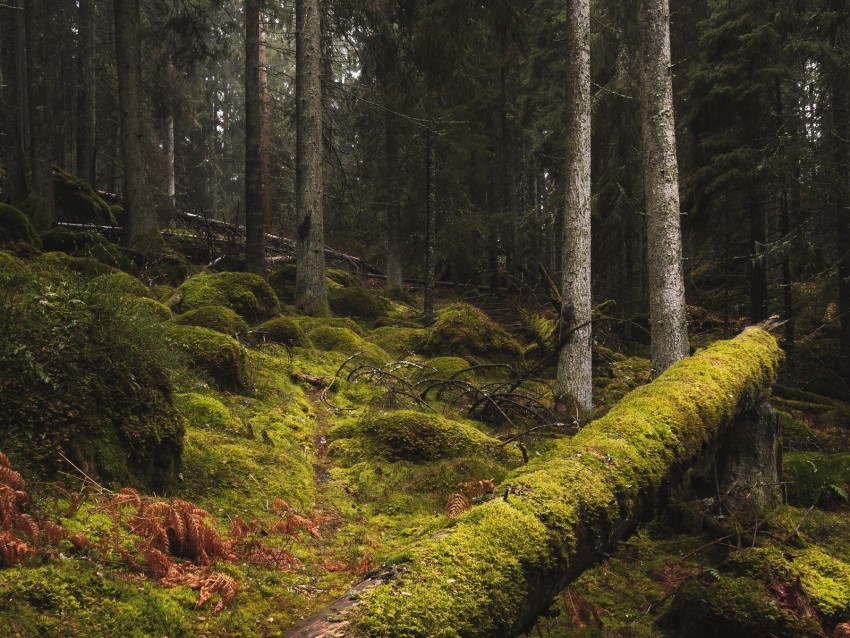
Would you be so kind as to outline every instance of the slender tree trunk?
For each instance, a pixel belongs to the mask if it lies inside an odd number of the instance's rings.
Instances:
[[[245,0],[245,32],[246,36],[245,71],[245,202],[246,228],[246,269],[251,272],[262,273],[265,269],[265,247],[262,168],[262,137],[263,129],[262,114],[260,43],[261,0]]]
[[[76,148],[76,174],[86,182],[93,185],[95,181],[96,143],[96,102],[95,41],[96,16],[94,0],[79,0],[79,39],[77,99]]]
[[[751,304],[750,317],[753,324],[767,319],[767,293],[768,289],[766,256],[764,250],[766,235],[764,210],[758,193],[754,191],[750,194],[749,211],[750,249],[750,282],[751,286],[750,297]]]
[[[21,99],[22,79],[19,75],[18,51],[24,48],[24,43],[19,40],[19,24],[24,17],[18,0],[7,0],[5,4],[0,4],[0,74],[3,82],[2,91],[2,106],[3,116],[0,120],[0,160],[5,168],[5,178],[4,191],[10,203],[16,204],[22,202],[27,195],[24,149],[22,135],[22,120]]]
[[[176,151],[175,128],[175,120],[173,104],[170,98],[168,100],[168,112],[165,119],[164,150],[166,162],[167,196],[168,205],[173,211],[176,210]]]
[[[429,126],[426,135],[426,228],[425,255],[425,279],[423,317],[427,322],[434,318],[434,292],[436,280],[435,248],[436,238],[436,163],[435,142],[433,129]]]
[[[125,207],[123,243],[130,248],[145,254],[162,250],[163,244],[152,196],[148,160],[152,153],[145,153],[150,140],[144,122],[144,96],[142,89],[140,29],[140,11],[139,0],[114,0],[114,11],[121,145],[123,150],[124,200]]]
[[[27,40],[28,93],[29,99],[31,188],[27,206],[33,223],[39,229],[47,229],[55,223],[55,211],[51,161],[51,150],[49,138],[50,106],[45,85],[44,67],[45,57],[44,21],[44,6],[42,0],[29,0],[25,4],[25,13]]]
[[[261,150],[262,176],[262,203],[264,230],[270,234],[273,230],[272,182],[271,164],[272,158],[270,93],[267,68],[266,31],[264,24],[265,16],[261,13],[259,36],[259,63],[262,112]]]
[[[686,320],[678,180],[672,87],[668,0],[641,0],[642,39],[641,44],[641,81],[643,137],[643,154],[647,217],[647,248],[651,334],[651,366],[653,376],[657,376],[675,362],[688,356],[689,348]]]
[[[296,117],[297,123],[296,156],[296,205],[300,221],[297,230],[297,265],[295,303],[302,311],[312,315],[328,313],[325,274],[323,216],[321,71],[321,13],[319,0],[296,0]]]
[[[557,377],[557,399],[570,416],[582,421],[592,410],[591,264],[591,92],[590,65],[590,0],[567,0],[567,93],[565,211],[563,232],[561,333]]]
[[[398,162],[398,137],[393,114],[385,113],[385,145],[384,190],[386,218],[387,241],[386,288],[401,288],[403,284],[401,237],[401,209],[398,188],[397,166]]]

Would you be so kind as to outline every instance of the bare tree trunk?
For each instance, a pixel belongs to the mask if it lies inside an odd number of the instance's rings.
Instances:
[[[79,39],[77,100],[76,149],[76,174],[90,185],[95,183],[96,139],[96,78],[94,61],[95,51],[95,0],[79,0]]]
[[[51,150],[49,138],[50,107],[47,97],[44,72],[45,51],[44,30],[44,6],[42,0],[29,0],[25,5],[25,13],[27,40],[28,93],[29,99],[31,188],[27,205],[33,224],[40,229],[46,229],[52,226],[55,221],[55,211],[51,161]]]
[[[270,94],[267,67],[266,32],[264,23],[265,17],[261,12],[259,36],[259,63],[262,112],[261,149],[262,171],[262,206],[265,231],[269,233],[273,232],[272,184],[271,163],[272,159]]]
[[[767,303],[768,289],[766,256],[764,250],[766,239],[765,214],[759,193],[754,189],[750,196],[749,208],[750,252],[750,316],[753,323],[759,322],[767,318]]]
[[[246,131],[245,168],[246,269],[251,272],[262,273],[265,268],[265,247],[262,168],[262,112],[260,46],[260,38],[261,0],[246,0],[245,11],[246,56],[245,61],[245,127]]]
[[[566,121],[566,174],[565,191],[566,197],[563,234],[562,271],[561,345],[557,374],[557,391],[558,400],[570,417],[575,416],[581,422],[592,410],[591,263],[591,92],[590,65],[590,0],[567,0],[567,57],[570,63],[567,70]]]
[[[14,204],[22,202],[27,197],[24,149],[22,135],[22,116],[21,101],[22,79],[19,74],[20,68],[17,52],[24,50],[24,43],[19,40],[19,25],[24,16],[18,0],[7,0],[6,4],[0,4],[0,75],[2,75],[2,106],[3,116],[0,120],[0,158],[5,169],[5,180],[4,191],[9,201]]]
[[[436,280],[435,248],[436,236],[436,165],[435,142],[433,129],[429,126],[426,135],[426,223],[425,262],[425,276],[423,318],[429,322],[434,316],[434,291]]]
[[[641,44],[641,81],[643,137],[643,155],[647,216],[647,248],[651,334],[651,361],[652,375],[657,376],[675,362],[688,356],[689,348],[686,320],[678,180],[672,87],[668,0],[641,0],[642,39]]]
[[[398,136],[394,120],[394,115],[389,112],[385,114],[384,183],[387,240],[386,283],[386,288],[401,288],[403,284],[401,237],[401,209],[399,195],[397,171],[398,157]]]
[[[114,0],[114,13],[120,120],[120,135],[123,152],[123,171],[125,215],[123,241],[126,246],[143,253],[157,252],[162,249],[163,244],[152,196],[148,162],[150,154],[145,152],[149,140],[144,121],[144,96],[142,88],[140,29],[140,11],[139,0]]]
[[[312,315],[328,313],[324,252],[322,160],[321,53],[321,16],[319,0],[296,0],[296,111],[297,129],[296,152],[296,206],[300,220],[297,231],[297,265],[295,303],[302,311]]]

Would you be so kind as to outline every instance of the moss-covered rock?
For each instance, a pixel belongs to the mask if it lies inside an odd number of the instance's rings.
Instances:
[[[25,242],[37,248],[41,248],[41,241],[39,236],[26,214],[14,207],[4,203],[0,203],[0,245],[6,245],[15,242]]]
[[[120,251],[116,246],[97,233],[73,231],[61,228],[55,228],[41,234],[42,247],[45,252],[60,251],[72,256],[94,259],[112,267],[124,270],[133,270],[133,265]]]
[[[365,416],[361,421],[343,424],[331,430],[328,437],[332,440],[359,438],[365,445],[358,451],[367,457],[374,455],[393,461],[402,460],[420,462],[471,455],[484,455],[504,461],[517,460],[519,456],[513,456],[513,450],[501,446],[498,441],[469,425],[458,421],[453,421],[438,415],[405,410]]]
[[[249,322],[262,321],[278,315],[280,311],[280,302],[268,282],[258,275],[252,273],[230,272],[223,272],[214,274],[203,273],[186,280],[175,292],[166,304],[175,312],[181,314],[203,306],[216,305],[230,307]]]
[[[180,393],[175,396],[175,406],[186,420],[188,427],[211,430],[223,433],[237,434],[244,433],[245,429],[241,421],[232,415],[231,411],[220,401],[213,396],[195,393]]]
[[[54,194],[57,214],[59,221],[90,224],[116,226],[117,222],[110,207],[97,192],[92,189],[86,182],[54,166],[53,172]]]
[[[319,326],[306,334],[317,349],[336,352],[349,356],[359,353],[363,359],[376,365],[382,365],[390,361],[391,357],[377,345],[368,342],[348,328],[338,328],[330,326]]]
[[[477,358],[491,362],[517,364],[522,361],[523,351],[519,343],[508,333],[491,319],[482,311],[470,305],[458,304],[443,311],[433,326],[430,337],[426,345],[426,353],[433,356],[457,356]]]
[[[788,504],[805,507],[815,505],[827,508],[833,508],[850,504],[850,454],[828,454],[813,452],[787,453],[783,458],[784,480],[786,484]]]
[[[162,303],[148,297],[134,297],[129,302],[137,306],[138,312],[150,315],[158,321],[163,322],[171,319],[173,315],[170,309]]]
[[[204,327],[192,326],[170,325],[166,334],[166,340],[182,351],[192,367],[207,377],[215,387],[221,390],[238,392],[244,390],[247,385],[246,359],[243,349],[232,337]]]
[[[150,290],[142,281],[135,277],[122,271],[116,271],[106,274],[97,276],[92,281],[92,285],[97,286],[102,286],[119,291],[129,296],[138,297],[147,297],[152,299],[152,294]]]
[[[299,323],[304,331],[309,334],[313,330],[319,327],[327,326],[337,328],[344,328],[350,330],[359,336],[364,337],[370,333],[350,318],[346,317],[327,317],[305,316],[297,316],[296,319]]]
[[[36,259],[34,266],[47,276],[51,272],[61,271],[72,272],[89,279],[116,272],[116,269],[95,259],[84,257],[74,257],[62,252],[45,252]]]
[[[233,337],[247,328],[247,322],[231,308],[218,305],[209,306],[203,306],[174,317],[171,321],[177,325],[184,325],[204,327]]]
[[[348,272],[344,270],[335,268],[328,268],[326,271],[326,278],[330,281],[343,287],[349,287],[356,286],[356,282],[353,276]]]
[[[387,309],[378,297],[359,287],[344,287],[334,290],[329,290],[328,295],[329,306],[334,313],[341,316],[353,317],[368,321],[373,321],[387,314]]]
[[[193,267],[182,255],[176,253],[164,252],[159,254],[153,259],[146,262],[144,266],[144,272],[145,278],[153,284],[164,284],[172,286],[178,286],[190,276],[197,272],[197,268]]]
[[[255,344],[267,342],[271,342],[289,346],[310,348],[314,346],[310,339],[304,331],[298,321],[291,317],[276,317],[254,327],[247,334],[248,339]]]
[[[422,328],[406,328],[383,327],[373,330],[368,338],[386,351],[396,357],[403,358],[423,351],[430,335],[430,331]]]
[[[287,264],[268,274],[266,278],[272,288],[282,302],[291,304],[294,300],[296,274],[297,268],[295,264]]]

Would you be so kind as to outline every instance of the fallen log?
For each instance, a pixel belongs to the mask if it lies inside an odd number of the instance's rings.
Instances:
[[[514,472],[501,486],[504,495],[475,508],[452,521],[452,525],[435,536],[415,544],[391,573],[376,575],[358,585],[353,595],[346,595],[283,636],[290,638],[353,636],[406,638],[423,637],[487,637],[516,636],[532,627],[537,617],[548,609],[555,595],[654,514],[686,469],[707,452],[717,449],[717,443],[736,421],[763,409],[782,354],[773,336],[759,328],[749,328],[733,340],[719,342],[674,365],[650,384],[630,393],[606,415],[588,425],[574,437],[560,441],[554,451]]]

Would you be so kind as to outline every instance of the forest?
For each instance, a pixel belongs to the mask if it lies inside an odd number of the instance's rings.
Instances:
[[[74,0],[0,0],[0,635],[15,637],[513,637],[850,637],[850,39],[848,0]]]

